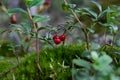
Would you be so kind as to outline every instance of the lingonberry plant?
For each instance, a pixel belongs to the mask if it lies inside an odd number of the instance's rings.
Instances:
[[[94,80],[110,80],[108,79],[114,80],[115,78],[111,77],[111,75],[114,75],[110,73],[114,70],[113,69],[110,65],[110,63],[112,63],[112,58],[109,56],[104,52],[100,52],[94,51],[99,49],[101,45],[98,45],[100,46],[94,44],[94,47],[92,46],[90,37],[92,37],[92,35],[96,33],[96,28],[102,27],[103,31],[103,35],[107,36],[105,35],[111,34],[113,38],[112,41],[112,46],[113,46],[114,42],[115,42],[115,38],[118,31],[118,24],[116,16],[118,17],[118,13],[116,11],[118,10],[113,9],[113,6],[109,6],[105,9],[103,9],[101,5],[99,3],[95,2],[90,2],[97,8],[99,12],[98,12],[94,10],[90,7],[85,8],[76,8],[74,5],[76,4],[68,4],[67,0],[64,0],[63,8],[69,10],[67,11],[71,11],[73,16],[72,17],[74,16],[75,20],[73,20],[76,25],[76,20],[79,25],[78,27],[83,31],[85,38],[86,45],[87,51],[84,51],[83,54],[84,58],[87,58],[87,60],[79,59],[74,59],[73,62],[73,71],[72,69],[73,76],[73,80],[85,80],[83,79],[89,80],[93,79]],[[118,79],[120,77],[116,74],[116,79]],[[116,65],[118,61],[113,61],[113,63],[116,63]],[[80,68],[76,68],[76,66],[80,66]],[[105,20],[103,24],[103,19]],[[114,47],[112,47],[110,48],[112,49]],[[106,45],[106,43],[103,44]],[[117,60],[116,57],[115,59]],[[106,42],[105,40],[104,42]],[[108,43],[107,45],[109,45]],[[108,67],[105,67],[106,66]]]
[[[26,38],[23,40],[21,40],[20,46],[21,44],[24,48],[26,45],[26,43],[30,42],[30,43],[30,44],[34,44],[32,43],[31,42],[31,40],[34,40],[36,51],[36,63],[38,71],[39,71],[43,72],[42,71],[40,67],[39,61],[40,45],[39,45],[41,37],[40,38],[41,34],[39,32],[42,30],[46,29],[48,27],[42,27],[39,25],[38,24],[38,23],[42,23],[47,21],[51,19],[47,16],[42,15],[40,14],[32,15],[31,10],[30,12],[30,8],[33,8],[31,7],[41,5],[42,7],[39,12],[42,12],[49,7],[50,7],[51,0],[34,0],[36,1],[32,0],[24,0],[24,2],[26,6],[26,10],[25,10],[21,8],[8,9],[4,7],[2,7],[2,8],[4,12],[7,12],[10,17],[10,21],[11,25],[10,26],[12,27],[10,32],[16,31],[15,32],[19,33],[19,34],[21,38]],[[19,13],[21,13],[27,20],[28,21],[23,21],[22,23],[22,21],[18,23],[18,21],[16,20],[18,20],[16,15]],[[58,45],[58,41],[59,40],[55,41]],[[28,49],[28,48],[30,45],[28,45],[28,47],[24,49]],[[0,5],[2,6],[2,4]],[[43,8],[44,6],[44,10]]]
[[[0,6],[1,10],[5,12],[9,15],[10,25],[11,29],[7,29],[9,33],[14,32],[15,32],[19,35],[20,39],[20,45],[16,45],[12,44],[9,45],[11,49],[17,60],[18,65],[11,68],[11,63],[9,67],[7,61],[3,64],[7,63],[7,67],[11,69],[6,72],[6,71],[4,67],[3,66],[1,71],[1,65],[0,66],[0,78],[5,76],[6,77],[6,74],[10,74],[10,75],[7,76],[11,79],[11,72],[12,74],[12,79],[15,80],[15,78],[19,80],[72,80],[70,79],[77,80],[119,80],[120,78],[120,67],[119,69],[120,61],[120,57],[119,59],[120,52],[120,48],[115,45],[116,36],[117,36],[120,23],[119,19],[120,15],[120,7],[118,6],[112,5],[108,6],[104,9],[101,4],[93,1],[88,4],[92,4],[93,7],[79,7],[78,8],[76,4],[70,4],[66,1],[68,0],[63,0],[64,4],[62,5],[63,9],[69,11],[70,13],[69,19],[64,23],[54,27],[50,25],[44,26],[38,25],[38,23],[42,23],[46,22],[51,19],[47,16],[45,16],[40,14],[41,13],[51,5],[51,0],[24,0],[24,2],[26,6],[26,10],[25,10],[21,8],[7,9],[1,5]],[[69,43],[72,44],[68,46],[64,45],[64,46],[60,44],[69,41],[69,37],[73,37],[74,33],[69,36],[69,32],[71,34],[71,33],[73,29],[75,29],[79,31],[76,35],[83,36],[82,43],[80,45],[77,41],[77,45],[75,44]],[[35,53],[37,54],[31,54],[23,56],[25,57],[20,58],[17,53],[17,50],[18,46],[23,47],[24,51],[28,52],[27,51],[30,46],[35,46]],[[109,43],[106,43],[106,39],[102,39],[104,43],[102,44],[96,43],[100,41],[95,42],[92,38],[96,38],[96,33],[98,35],[97,36],[102,35],[106,38],[107,34],[108,35],[112,36],[111,42],[110,40]],[[40,48],[42,44],[39,43],[43,41],[46,42],[52,46],[53,48],[42,49],[40,53]],[[36,5],[40,5],[40,8],[38,8],[38,12],[39,14],[33,15],[30,10],[33,6],[38,6]],[[19,13],[18,12],[22,14],[22,17],[25,17],[20,23],[17,15]],[[41,30],[46,30],[46,34],[44,35],[40,34]],[[0,44],[0,51],[6,47],[6,46]],[[40,70],[43,74],[38,73]],[[3,59],[0,63],[1,64],[3,60],[5,59]],[[4,79],[7,80],[6,78]]]
[[[84,36],[86,44],[86,49],[90,49],[91,41],[94,35],[94,34],[101,35],[101,34],[105,36],[106,37],[107,35],[111,35],[113,36],[112,43],[113,45],[115,40],[116,34],[117,36],[119,22],[118,22],[116,17],[120,15],[116,12],[118,10],[114,10],[113,7],[114,6],[109,6],[105,9],[103,9],[101,5],[99,3],[92,1],[91,3],[96,6],[96,7],[98,10],[98,12],[91,7],[76,8],[76,5],[74,4],[67,4],[69,3],[65,0],[64,0],[63,9],[69,11],[71,11],[72,15],[72,18],[69,19],[72,19],[73,23],[72,21],[73,25],[78,24],[77,27],[84,33]],[[102,29],[100,28],[104,29],[100,31],[102,33],[99,33],[99,29],[97,32],[97,29],[96,28]],[[106,44],[107,40],[106,42],[106,38],[104,39],[103,40],[104,44]],[[76,26],[73,26],[74,29]],[[104,24],[103,22],[104,19]]]

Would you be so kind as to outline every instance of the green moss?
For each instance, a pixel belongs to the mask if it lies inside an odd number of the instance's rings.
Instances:
[[[54,48],[50,48],[42,49],[40,53],[40,63],[43,73],[43,74],[38,73],[38,71],[36,69],[36,65],[35,61],[36,57],[36,54],[32,53],[34,54],[28,54],[21,58],[21,62],[20,67],[17,68],[14,72],[14,74],[16,78],[16,80],[55,80],[53,79],[58,80],[71,80],[72,78],[71,72],[72,62],[73,59],[77,57],[75,56],[82,57],[81,55],[85,50],[85,45],[70,45],[68,46],[62,46]],[[110,53],[111,51],[111,47],[109,46],[105,46],[105,47],[100,49],[100,51],[104,51],[108,53],[108,54],[112,54]],[[113,47],[112,51],[115,52],[120,52],[120,48],[116,47]],[[10,69],[11,67],[8,68],[8,65],[6,64],[4,65],[7,70]],[[7,75],[9,79],[13,79],[12,78],[11,74],[9,74]],[[4,71],[2,67],[1,72],[4,72],[5,68]],[[3,80],[8,80],[4,78],[3,78]],[[116,53],[115,56],[118,56]],[[0,62],[0,66],[1,68],[1,64]]]
[[[11,51],[11,46],[9,45],[13,42],[7,41],[0,41],[0,56],[14,56],[13,51],[12,49]]]
[[[66,80],[71,79],[71,67],[70,69],[71,65],[72,59],[76,58],[76,54],[77,56],[81,56],[80,55],[85,49],[84,45],[71,45],[69,46],[62,46],[54,48],[48,48],[41,50],[40,55],[40,63],[42,70],[44,74],[39,74],[36,69],[36,66],[35,61],[36,55],[34,54],[29,54],[25,56],[22,58],[21,59],[21,63],[20,67],[16,69],[14,73],[16,77],[17,80],[46,80],[50,79],[50,80],[54,79],[59,80]],[[11,79],[12,79],[11,75],[10,74],[7,76]],[[52,67],[49,66],[51,65]],[[7,66],[6,64],[5,66]]]
[[[16,60],[13,58],[7,58],[0,60],[0,74],[3,72],[7,71],[12,68],[12,67],[16,65]]]

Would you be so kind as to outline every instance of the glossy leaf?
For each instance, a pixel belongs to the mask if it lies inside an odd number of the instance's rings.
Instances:
[[[95,51],[91,51],[91,55],[92,59],[97,60],[99,56],[97,52]]]
[[[68,4],[69,8],[75,8],[76,6],[76,4]]]
[[[110,12],[108,10],[107,15],[107,21],[110,25],[111,22],[110,17]]]
[[[46,22],[50,20],[49,16],[37,15],[36,14],[33,18],[33,20],[35,23],[38,22]]]
[[[84,67],[88,69],[90,69],[91,68],[90,63],[84,60],[80,59],[75,59],[74,58],[73,63],[79,66]]]
[[[98,19],[102,19],[101,18],[106,16],[107,15],[107,11],[109,10],[106,9],[100,13],[98,17]]]
[[[91,48],[92,50],[96,50],[100,49],[100,45],[97,43],[92,42],[91,44]]]
[[[28,7],[30,5],[33,0],[24,0],[25,3]]]
[[[88,8],[84,8],[82,9],[90,14],[88,15],[91,15],[95,18],[97,18],[97,13],[92,10],[93,9]]]
[[[38,28],[38,31],[44,30],[48,28],[46,27],[42,27]]]
[[[92,1],[92,3],[96,5],[98,8],[101,13],[102,11],[102,7],[98,2]]]
[[[37,6],[37,5],[41,5],[44,1],[45,0],[33,0],[30,5],[30,7]]]
[[[88,32],[93,33],[95,33],[95,30],[91,29],[92,28],[87,28]]]
[[[9,17],[10,16],[15,13],[22,13],[27,15],[27,12],[21,8],[16,8],[12,9],[9,9],[8,12]]]

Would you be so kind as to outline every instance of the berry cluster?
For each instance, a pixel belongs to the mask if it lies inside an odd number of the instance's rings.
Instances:
[[[53,40],[56,45],[61,43],[63,41],[64,42],[66,38],[67,37],[63,34],[60,36],[54,35],[53,38]]]

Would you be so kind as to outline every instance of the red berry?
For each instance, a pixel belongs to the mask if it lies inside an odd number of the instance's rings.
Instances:
[[[60,44],[61,42],[62,41],[58,38],[54,39],[54,41],[55,44]]]
[[[13,14],[10,18],[10,20],[12,24],[16,24],[17,23],[16,14]]]
[[[54,35],[53,38],[53,40],[59,37],[56,36],[58,35]]]
[[[63,33],[60,37],[59,35],[59,38],[61,41],[65,41],[66,37]]]

